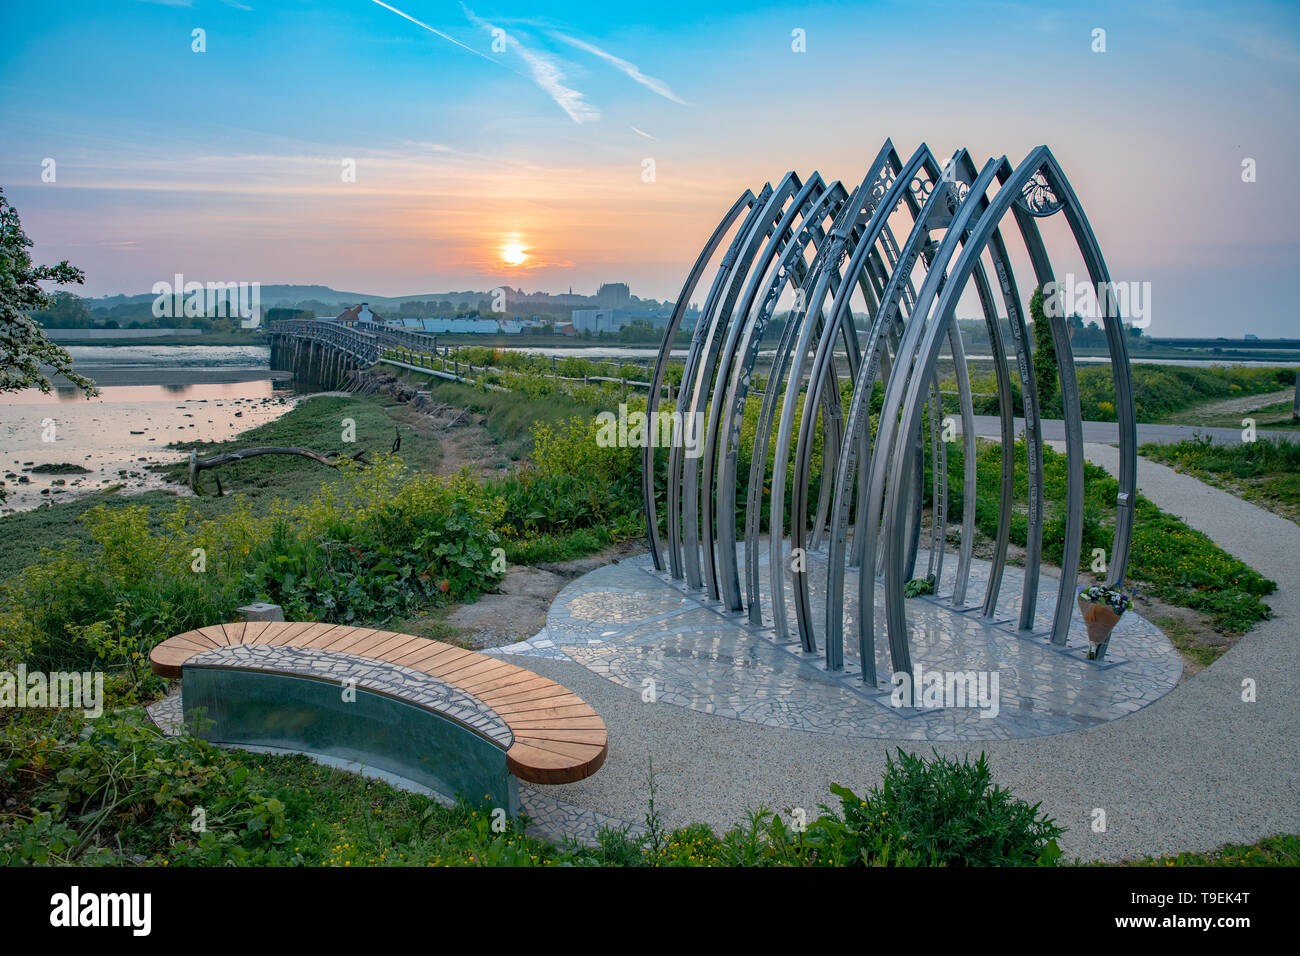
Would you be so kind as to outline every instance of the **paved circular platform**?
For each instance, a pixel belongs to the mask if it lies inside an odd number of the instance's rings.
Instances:
[[[918,690],[948,688],[947,695],[903,701],[891,693],[887,641],[877,638],[878,687],[867,687],[856,674],[856,621],[852,607],[845,623],[847,676],[827,673],[820,654],[804,654],[797,643],[779,641],[769,614],[760,627],[653,567],[648,554],[592,571],[564,588],[551,607],[546,630],[528,641],[496,649],[502,655],[567,659],[656,701],[757,724],[858,738],[949,741],[1008,739],[1051,735],[1089,728],[1123,717],[1162,697],[1178,683],[1183,667],[1178,653],[1159,629],[1130,610],[1115,629],[1104,664],[1086,661],[1087,634],[1076,610],[1067,645],[1053,646],[1047,638],[1058,582],[1045,576],[1040,583],[1035,628],[1029,633],[1017,631],[1023,578],[1019,569],[1008,566],[995,615],[984,619],[978,609],[990,565],[976,560],[971,574],[968,606],[959,609],[950,603],[955,560],[947,560],[935,596],[908,600],[913,662],[920,666]],[[812,551],[809,564],[815,620],[824,614],[825,567],[821,555]],[[883,590],[878,584],[877,635],[884,635]],[[845,593],[856,596],[856,572],[850,572]],[[928,556],[922,551],[917,567],[924,568]]]

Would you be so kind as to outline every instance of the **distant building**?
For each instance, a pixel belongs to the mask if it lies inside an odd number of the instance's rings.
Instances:
[[[414,320],[416,324],[405,326],[431,334],[521,334],[525,323],[518,319],[492,319],[476,317],[459,317],[454,319],[428,318]]]
[[[668,308],[658,309],[611,309],[588,309],[574,310],[571,314],[573,327],[580,333],[589,332],[594,335],[617,332],[624,327],[635,323],[650,326],[656,329],[665,329],[671,319],[673,310]],[[698,317],[698,312],[688,312],[683,317],[681,328],[688,330],[692,329]]]
[[[627,283],[607,283],[600,286],[596,295],[596,306],[603,308],[620,308],[629,304],[631,299],[630,289]]]
[[[333,320],[339,323],[350,327],[359,324],[383,324],[384,320],[370,309],[367,302],[345,310]]]

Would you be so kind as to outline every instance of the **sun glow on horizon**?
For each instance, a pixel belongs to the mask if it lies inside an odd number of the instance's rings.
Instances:
[[[509,239],[502,246],[500,251],[502,260],[508,265],[513,266],[521,265],[530,258],[524,245],[518,239]]]

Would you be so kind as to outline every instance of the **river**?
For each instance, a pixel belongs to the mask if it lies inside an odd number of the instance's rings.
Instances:
[[[0,476],[8,495],[0,514],[38,507],[48,501],[68,500],[115,484],[128,493],[160,488],[165,483],[145,465],[183,460],[187,453],[168,448],[172,442],[219,441],[279,417],[291,408],[295,399],[280,375],[270,372],[268,348],[240,346],[72,346],[67,347],[77,370],[100,383],[100,394],[90,400],[59,378],[50,394],[31,389],[0,395]],[[61,473],[41,472],[41,466],[60,466]]]

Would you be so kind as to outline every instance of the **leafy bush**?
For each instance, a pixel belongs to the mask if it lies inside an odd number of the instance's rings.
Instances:
[[[790,826],[769,810],[752,811],[746,823],[718,835],[700,824],[657,835],[652,811],[647,817],[650,833],[634,839],[624,831],[603,831],[601,858],[623,865],[690,866],[996,866],[1054,865],[1061,854],[1055,841],[1064,832],[1053,819],[994,783],[983,754],[973,763],[936,756],[931,760],[899,750],[897,760],[889,755],[883,781],[862,798],[848,788],[832,785],[831,792],[839,798],[840,808],[821,807],[822,813],[803,827]]]
[[[640,467],[641,449],[633,447],[602,446],[598,440],[599,427],[595,420],[575,416],[559,424],[539,423],[533,429],[533,454],[514,475],[487,483],[490,493],[504,500],[503,531],[508,541],[518,544],[540,535],[604,528],[616,539],[642,533],[644,526],[641,510]]]
[[[1054,840],[1064,832],[1052,819],[1039,813],[1040,804],[1030,805],[994,783],[983,753],[973,764],[964,758],[961,762],[935,754],[931,761],[899,750],[897,762],[889,756],[882,784],[860,800],[850,789],[832,786],[832,791],[840,798],[844,823],[868,856],[895,849],[921,864],[955,866],[1012,866],[1054,862],[1059,853]]]
[[[545,865],[565,856],[556,848],[524,836],[516,823],[496,834],[490,815],[462,803],[446,808],[427,796],[399,792],[382,783],[317,765],[304,757],[275,756],[220,749],[193,737],[165,738],[138,709],[118,711],[89,722],[76,715],[0,712],[0,864],[173,865]]]
[[[138,505],[100,506],[85,514],[93,542],[88,555],[53,550],[0,588],[0,655],[46,669],[138,668],[153,645],[173,634],[230,619],[236,607],[258,600],[282,604],[289,619],[380,623],[405,614],[423,604],[465,599],[494,586],[501,576],[491,569],[504,503],[467,476],[445,478],[407,473],[398,459],[385,459],[369,469],[351,468],[337,484],[322,484],[315,497],[297,505],[279,501],[267,515],[255,516],[239,505],[220,517],[200,521],[182,500],[151,527],[149,509]]]

